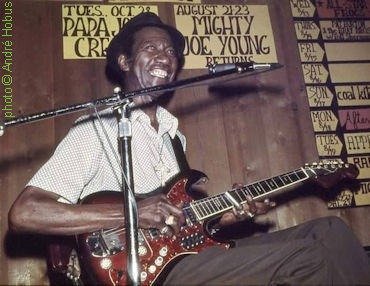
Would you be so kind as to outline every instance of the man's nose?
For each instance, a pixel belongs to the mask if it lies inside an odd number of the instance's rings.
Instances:
[[[162,50],[163,51],[158,51],[158,53],[156,55],[156,60],[159,62],[164,63],[168,63],[170,62],[170,58],[166,51]]]

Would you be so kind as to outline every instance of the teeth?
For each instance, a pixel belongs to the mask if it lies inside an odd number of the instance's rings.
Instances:
[[[162,78],[166,78],[168,75],[167,71],[166,71],[159,69],[153,69],[155,70],[151,70],[149,73],[153,76]]]

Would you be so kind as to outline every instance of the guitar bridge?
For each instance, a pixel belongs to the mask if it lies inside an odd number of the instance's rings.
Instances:
[[[104,257],[116,254],[124,250],[124,247],[119,237],[122,231],[116,231],[112,230],[108,231],[100,230],[93,233],[87,237],[86,242],[89,247],[91,254],[96,257]]]

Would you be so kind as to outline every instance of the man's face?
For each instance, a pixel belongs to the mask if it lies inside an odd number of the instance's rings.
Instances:
[[[168,33],[162,29],[154,27],[145,27],[134,34],[134,42],[132,48],[132,55],[129,60],[129,69],[126,73],[125,86],[126,91],[132,91],[172,82],[175,78],[178,67],[178,60],[176,56],[176,52],[173,46],[172,41]],[[158,94],[154,95],[147,95],[140,99],[145,101],[140,103],[149,103],[159,96]]]

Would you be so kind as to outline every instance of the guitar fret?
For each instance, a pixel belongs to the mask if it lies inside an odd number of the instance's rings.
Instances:
[[[211,213],[210,208],[209,208],[207,203],[205,202],[203,202],[204,208],[206,211],[206,216],[207,216]]]
[[[247,200],[247,194],[245,193],[246,191],[244,186],[243,188],[239,189],[240,193],[239,191],[241,198],[242,196],[242,200],[243,202]]]
[[[288,177],[290,176],[285,175],[280,177],[282,178],[282,180],[285,185],[290,184],[292,182],[290,178]]]
[[[216,206],[219,212],[220,211],[224,209],[221,203],[220,196],[218,196],[214,198],[214,201]]]
[[[304,172],[300,169],[296,171],[297,175],[299,178],[299,179],[303,179],[307,178],[307,175],[304,173],[306,172]]]
[[[284,186],[285,185],[281,178],[279,177],[281,176],[276,176],[272,178],[276,185],[280,188]]]
[[[292,181],[293,182],[297,181],[297,178],[299,181],[299,178],[295,172],[293,172],[288,175],[289,177]]]
[[[224,208],[225,209],[229,208],[230,207],[229,203],[230,204],[228,200],[226,199],[225,199],[224,195],[221,195],[220,197],[220,201],[222,205]]]
[[[271,190],[276,189],[276,187],[278,187],[274,181],[272,177],[271,179],[266,180],[266,182],[269,186]]]
[[[265,193],[272,190],[269,186],[265,181],[261,181],[260,184],[262,187],[264,191],[264,193]]]
[[[258,194],[258,193],[255,189],[254,185],[250,185],[250,190],[252,198],[257,196]]]
[[[207,213],[204,207],[203,206],[202,202],[200,202],[198,203],[199,211],[202,217],[205,217]]]
[[[239,189],[235,190],[235,192],[237,195],[239,199],[239,202],[243,202],[243,200],[240,194]]]
[[[229,193],[231,193],[235,200],[239,202],[239,203],[243,201],[240,196],[238,192],[236,191],[238,190],[233,190]]]
[[[198,209],[196,205],[196,202],[192,202],[191,204],[190,202],[190,206],[193,211],[199,220],[201,218],[201,214],[200,214]]]
[[[261,188],[258,182],[253,185],[257,193],[257,195],[260,195],[261,189]]]
[[[245,191],[247,191],[247,194],[253,198],[253,195],[251,191],[248,186],[245,186]]]
[[[213,213],[219,212],[218,211],[218,210],[215,204],[214,205],[214,201],[212,198],[209,202],[209,204],[211,208],[212,210],[213,208]]]

